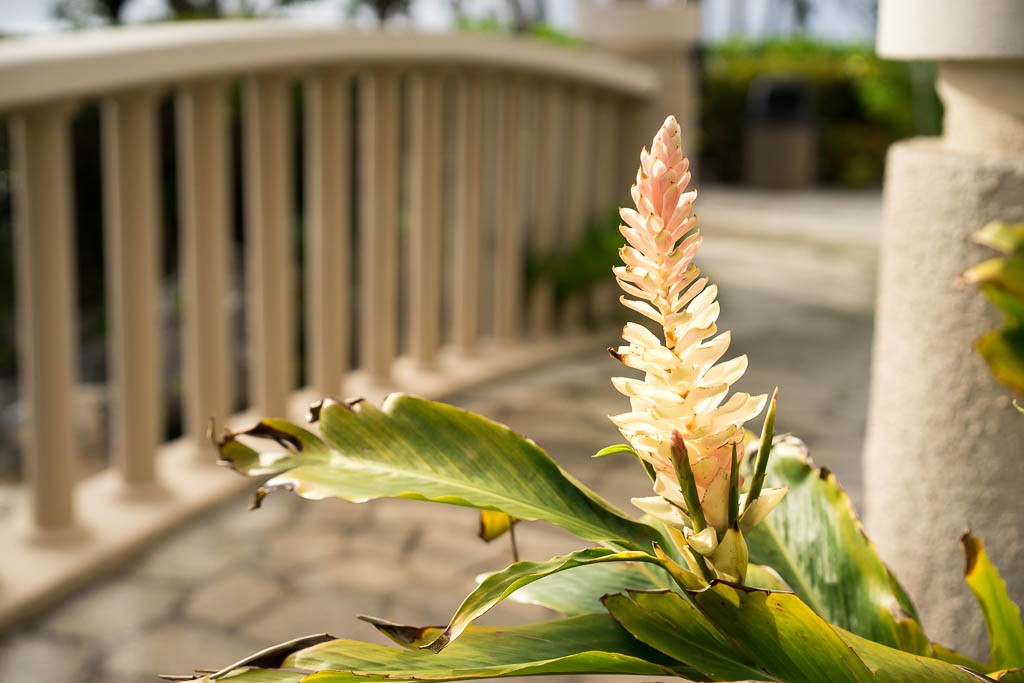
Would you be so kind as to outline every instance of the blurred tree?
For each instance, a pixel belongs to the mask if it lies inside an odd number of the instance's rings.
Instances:
[[[579,39],[572,35],[552,26],[548,22],[548,8],[545,0],[493,0],[487,5],[488,11],[484,17],[479,16],[481,3],[475,3],[475,10],[466,11],[466,0],[449,0],[449,5],[457,27],[463,31],[505,34],[510,33],[549,39],[565,44],[578,43]],[[629,0],[640,2],[647,0]]]
[[[219,0],[167,0],[170,9],[176,19],[220,18],[223,13]]]
[[[794,16],[798,30],[802,32],[806,31],[809,17],[812,11],[812,4],[810,0],[791,0]]]
[[[351,17],[362,7],[368,7],[373,13],[380,24],[395,16],[408,13],[410,5],[410,0],[339,0],[341,4],[347,8],[347,14]],[[306,3],[311,0],[275,0],[280,5],[293,5]]]
[[[866,22],[873,27],[877,26],[878,10],[878,0],[842,0],[845,5],[851,7],[864,17]]]
[[[523,0],[506,0],[512,22],[512,30],[516,33],[529,33],[540,24],[546,21],[544,0],[536,0],[528,7]]]
[[[114,24],[120,24],[122,20],[122,12],[128,0],[59,0],[52,6],[52,14],[56,19],[65,21],[76,27],[81,27],[89,24],[97,19]]]
[[[52,14],[56,19],[69,23],[72,27],[79,28],[100,23],[118,25],[123,22],[123,12],[130,0],[56,0],[52,6]],[[216,18],[223,15],[220,0],[167,0],[167,7],[174,19]]]
[[[402,14],[407,14],[409,10],[410,0],[352,0],[350,4],[350,13],[362,6],[366,6],[371,8],[376,16],[379,23],[382,24],[392,17]]]

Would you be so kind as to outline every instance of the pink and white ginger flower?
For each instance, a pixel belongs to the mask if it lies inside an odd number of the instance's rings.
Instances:
[[[689,161],[682,155],[680,128],[671,115],[653,139],[650,151],[643,149],[632,197],[636,209],[621,209],[621,232],[628,243],[619,250],[624,265],[613,269],[624,294],[620,302],[657,324],[661,337],[640,324],[628,323],[622,333],[627,344],[612,352],[625,366],[644,372],[643,378],[613,378],[615,388],[630,399],[631,411],[611,417],[638,456],[653,467],[655,497],[632,499],[638,508],[666,522],[680,541],[707,559],[720,577],[742,581],[746,566],[746,548],[742,534],[754,527],[781,498],[785,490],[764,490],[751,507],[744,506],[743,496],[730,498],[731,488],[740,484],[732,479],[734,452],[743,457],[744,424],[762,412],[767,396],[735,392],[726,401],[731,385],[741,378],[747,366],[746,355],[718,363],[730,345],[730,332],[717,333],[717,290],[692,262],[701,244],[701,235],[691,211],[697,192],[686,189],[690,180]],[[673,440],[677,459],[685,453],[700,502],[702,520],[696,520],[687,504],[680,476],[673,459]],[[738,499],[742,517],[734,513],[730,527],[730,508]]]

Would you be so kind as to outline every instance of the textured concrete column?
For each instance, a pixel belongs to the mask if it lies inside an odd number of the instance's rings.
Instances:
[[[880,6],[879,51],[886,57],[939,59],[939,89],[947,108],[943,137],[905,141],[890,148],[885,187],[884,222],[867,441],[864,455],[866,524],[879,549],[915,599],[930,638],[977,656],[987,656],[981,615],[963,581],[957,536],[969,524],[981,536],[1018,602],[1024,601],[1024,501],[1024,418],[1011,408],[1011,390],[993,381],[985,363],[972,352],[972,340],[998,324],[1000,316],[978,291],[956,291],[952,282],[963,270],[993,254],[972,244],[970,235],[992,218],[1024,222],[1024,41],[1007,33],[1008,27],[1024,25],[1024,4],[1011,5],[997,0],[948,2],[947,13],[928,12],[924,0],[893,0]]]
[[[624,0],[615,0],[606,4],[599,4],[590,0],[579,0],[577,8],[581,36],[594,44],[654,68],[658,75],[661,87],[653,101],[635,105],[640,115],[630,118],[631,127],[623,131],[623,144],[638,151],[644,145],[649,145],[651,138],[669,114],[675,115],[683,132],[683,151],[694,161],[696,156],[699,124],[699,66],[693,52],[699,38],[700,4],[683,0],[670,0],[665,4]]]

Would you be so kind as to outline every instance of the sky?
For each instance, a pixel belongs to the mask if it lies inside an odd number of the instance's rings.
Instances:
[[[702,34],[705,40],[716,40],[738,31],[754,36],[789,32],[794,24],[786,0],[702,0]],[[874,35],[870,17],[858,7],[866,3],[856,0],[815,0],[808,28],[813,35],[839,41],[870,41]],[[50,17],[54,0],[0,0],[0,32],[31,32],[54,29],[55,25]],[[413,22],[427,30],[444,30],[452,24],[450,0],[412,0]],[[295,20],[319,23],[344,21],[343,0],[312,0],[288,10]],[[575,0],[546,0],[550,21],[558,28],[571,32],[576,28]],[[141,21],[159,18],[164,12],[165,0],[130,0],[125,12],[128,21]],[[470,15],[481,17],[504,8],[501,0],[463,0],[463,5]],[[252,5],[271,5],[273,0],[247,0]],[[225,0],[225,5],[230,6],[232,0]]]

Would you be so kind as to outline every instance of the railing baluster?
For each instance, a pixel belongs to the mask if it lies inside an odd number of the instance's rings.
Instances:
[[[292,142],[291,91],[289,79],[277,73],[249,78],[245,81],[243,155],[245,161],[246,287],[246,304],[251,385],[249,404],[263,415],[285,416],[287,408],[287,399],[295,384],[295,336],[296,318],[293,280],[294,266],[291,193],[292,187]]]
[[[604,222],[613,220],[611,213],[623,194],[624,185],[619,183],[620,167],[618,160],[619,151],[615,141],[618,140],[618,115],[617,100],[614,96],[606,94],[600,98],[595,112],[593,142],[592,146],[594,157],[594,172],[591,213],[599,230],[608,229]],[[590,299],[595,319],[604,320],[611,318],[616,308],[619,289],[610,278],[606,278],[597,284]]]
[[[455,347],[461,353],[475,352],[480,333],[481,237],[481,194],[483,106],[483,82],[479,75],[471,74],[461,78],[457,95],[456,118],[456,183],[455,187],[453,289],[452,340]]]
[[[531,253],[534,258],[540,260],[550,255],[557,243],[557,233],[559,226],[559,199],[562,158],[561,122],[563,115],[563,99],[556,83],[544,83],[535,91],[534,124],[535,145],[532,163],[531,240]],[[528,308],[530,333],[535,336],[547,336],[552,330],[554,306],[554,286],[542,277],[533,285]]]
[[[499,104],[497,177],[495,181],[499,189],[496,195],[497,228],[495,242],[495,279],[494,296],[495,336],[500,341],[509,342],[519,337],[522,316],[523,298],[523,194],[520,150],[523,143],[520,129],[523,85],[518,79],[509,78],[502,82]]]
[[[183,294],[182,334],[185,433],[204,457],[208,456],[208,442],[205,435],[209,420],[223,421],[232,409],[233,366],[229,332],[231,321],[230,293],[231,269],[229,222],[229,141],[225,82],[210,81],[191,85],[178,92],[176,102],[181,261],[180,277]]]
[[[564,223],[560,235],[559,251],[567,256],[574,252],[579,241],[587,230],[590,210],[590,185],[592,177],[593,151],[590,141],[593,109],[592,98],[585,91],[576,91],[571,94],[567,136],[568,144],[562,171],[566,179],[564,198]],[[562,323],[571,328],[579,326],[583,320],[585,299],[583,293],[575,293],[566,301],[562,316]]]
[[[625,97],[618,100],[617,107],[618,135],[616,139],[619,146],[617,158],[618,175],[628,188],[636,181],[636,172],[639,165],[639,150],[642,146],[650,146],[650,139],[645,139],[643,131],[648,119],[647,115],[648,111],[646,104]]]
[[[441,294],[443,282],[443,241],[441,228],[443,207],[443,125],[444,83],[442,75],[436,71],[417,74],[413,81],[410,100],[411,129],[411,153],[408,167],[410,231],[409,250],[409,354],[420,369],[429,369],[435,366],[441,338]]]
[[[14,202],[16,255],[20,392],[28,413],[23,452],[31,495],[32,519],[37,532],[51,532],[74,527],[75,516],[73,495],[77,471],[72,406],[76,375],[76,325],[74,285],[70,136],[67,104],[52,104],[19,112],[12,117],[12,161],[15,185]]]
[[[363,73],[360,90],[360,173],[361,177],[360,242],[360,363],[372,382],[385,383],[391,379],[392,365],[397,353],[398,301],[398,286],[399,122],[399,75],[395,70],[377,69]]]
[[[322,396],[338,395],[348,366],[351,332],[346,316],[349,311],[351,292],[350,253],[352,243],[350,221],[350,76],[346,70],[325,70],[309,76],[305,82],[306,248],[307,352],[309,386]]]
[[[160,269],[159,248],[160,225],[155,93],[150,90],[108,96],[102,104],[103,175],[106,261],[106,285],[110,331],[108,351],[112,394],[111,431],[114,461],[120,469],[123,482],[132,487],[151,485],[157,481],[155,455],[162,438],[161,371]]]
[[[595,133],[592,137],[594,175],[591,212],[597,219],[603,219],[607,212],[617,203],[621,189],[618,182],[619,170],[616,163],[618,151],[616,143],[617,138],[617,115],[616,98],[606,94],[600,98],[595,115]]]

